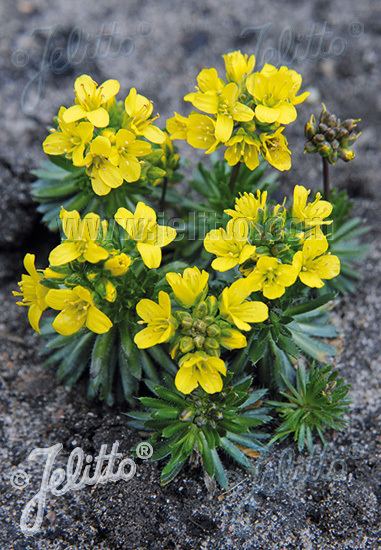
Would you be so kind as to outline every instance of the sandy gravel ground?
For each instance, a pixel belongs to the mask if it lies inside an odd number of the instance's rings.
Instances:
[[[374,549],[380,547],[380,380],[381,266],[379,135],[381,115],[381,6],[377,0],[250,1],[230,2],[223,0],[181,1],[125,0],[93,1],[3,0],[0,5],[0,110],[3,116],[0,137],[0,418],[0,548],[91,548],[241,548]],[[352,404],[347,432],[332,435],[326,451],[318,447],[312,457],[294,454],[291,447],[283,445],[258,465],[258,472],[252,479],[232,467],[230,490],[207,495],[198,471],[192,471],[163,490],[159,487],[157,466],[141,461],[134,480],[87,489],[49,500],[42,529],[36,536],[25,538],[19,526],[22,507],[38,489],[42,466],[25,461],[32,448],[64,443],[64,461],[77,444],[93,455],[103,444],[119,440],[124,454],[142,437],[127,428],[124,413],[86,402],[82,385],[75,393],[62,389],[51,372],[41,368],[37,352],[38,340],[27,326],[23,312],[16,308],[10,294],[20,274],[21,260],[26,250],[38,253],[41,261],[54,240],[41,226],[30,198],[30,171],[42,157],[40,145],[59,103],[70,103],[72,82],[77,74],[89,71],[97,80],[119,77],[125,90],[133,84],[153,99],[164,118],[176,110],[185,111],[181,96],[193,86],[195,74],[202,66],[221,65],[218,55],[235,47],[256,52],[259,66],[265,60],[278,64],[287,63],[302,72],[312,96],[288,134],[294,154],[294,168],[281,181],[285,190],[297,182],[316,187],[319,176],[316,159],[302,154],[302,129],[306,116],[323,101],[340,115],[363,118],[363,135],[357,148],[358,160],[336,168],[332,178],[337,185],[347,187],[356,200],[356,212],[373,225],[370,254],[361,267],[364,279],[355,295],[338,301],[334,319],[340,331],[338,367],[352,385]],[[31,483],[21,491],[11,486],[9,478],[20,466],[28,472]]]

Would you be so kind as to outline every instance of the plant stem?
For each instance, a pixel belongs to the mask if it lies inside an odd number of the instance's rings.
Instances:
[[[240,169],[241,165],[241,163],[239,162],[232,168],[229,182],[229,186],[233,196],[234,194],[235,196],[235,189],[236,183]]]
[[[164,177],[162,187],[162,193],[160,201],[160,207],[161,211],[164,211],[165,205],[165,199],[167,190],[168,182],[168,178],[166,177]]]
[[[329,168],[329,164],[327,159],[323,157],[322,158],[323,178],[323,194],[325,199],[329,201],[330,191]]]

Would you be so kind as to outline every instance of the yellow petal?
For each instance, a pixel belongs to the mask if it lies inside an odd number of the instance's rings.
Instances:
[[[120,84],[118,80],[114,79],[109,79],[104,82],[99,88],[101,92],[102,96],[102,102],[105,102],[112,98],[118,94],[120,89]]]
[[[337,256],[328,254],[321,257],[314,261],[314,265],[319,275],[323,279],[331,279],[339,275],[340,271],[340,261]]]
[[[83,118],[87,116],[87,113],[81,105],[74,105],[64,111],[63,115],[63,119],[65,123],[69,123],[74,122]]]
[[[258,120],[262,122],[268,123],[272,123],[278,120],[279,114],[279,113],[278,109],[269,107],[262,105],[257,105],[255,109],[255,115]]]
[[[217,117],[215,132],[215,135],[218,140],[224,143],[224,142],[228,141],[231,136],[233,129],[233,121],[232,117],[225,115],[218,114]]]
[[[104,196],[110,193],[111,189],[111,187],[110,187],[104,183],[104,182],[100,177],[98,169],[97,171],[93,171],[91,175],[91,180],[92,188],[95,194],[99,196]]]
[[[128,155],[123,155],[119,164],[119,169],[122,176],[124,180],[131,183],[139,180],[141,173],[141,166],[135,157]]]
[[[166,338],[162,331],[158,331],[156,327],[148,326],[141,331],[136,334],[134,338],[135,343],[139,349],[146,349],[162,343]]]
[[[160,266],[162,257],[161,248],[156,245],[146,243],[138,242],[137,244],[137,248],[140,254],[145,265],[150,269],[158,268]]]
[[[190,394],[198,385],[197,377],[194,372],[193,368],[181,367],[178,371],[175,378],[175,385],[178,390],[184,394]]]
[[[161,129],[156,126],[152,124],[150,124],[143,130],[142,134],[145,138],[152,142],[156,144],[163,144],[166,138],[164,133]]]
[[[213,269],[217,271],[224,272],[229,270],[239,265],[239,259],[237,258],[221,257],[214,259],[211,265]]]
[[[213,369],[214,368],[206,367],[199,370],[198,377],[198,381],[201,386],[207,393],[212,394],[216,393],[221,391],[223,387],[222,379],[218,371]]]
[[[245,336],[240,332],[234,329],[226,329],[219,338],[220,343],[223,347],[229,350],[245,348],[247,344],[247,340]]]
[[[45,300],[47,305],[53,309],[60,310],[64,309],[67,304],[72,301],[75,300],[76,296],[72,290],[64,289],[50,289],[47,294]]]
[[[53,328],[60,334],[64,336],[69,336],[77,332],[84,326],[86,319],[86,311],[81,315],[78,314],[78,310],[74,307],[68,307],[59,313],[55,319],[52,324]]]
[[[292,104],[285,103],[278,106],[279,113],[278,122],[281,124],[288,124],[295,121],[297,117],[297,112],[295,108]]]
[[[109,331],[113,324],[106,314],[105,314],[95,306],[91,306],[88,310],[86,322],[86,325],[89,330],[98,334],[103,334]]]
[[[262,291],[264,296],[269,299],[276,299],[282,296],[285,292],[285,286],[281,284],[274,282],[272,283],[265,283],[263,286]]]
[[[29,308],[28,313],[28,319],[30,324],[34,331],[35,330],[38,334],[40,331],[39,324],[42,313],[43,312],[41,308],[36,304],[32,304]]]
[[[99,128],[103,128],[109,125],[109,115],[105,108],[101,107],[97,109],[92,111],[87,112],[87,119],[95,126]]]
[[[84,252],[83,256],[85,260],[91,263],[98,263],[99,261],[107,259],[108,255],[109,255],[107,251],[102,247],[93,241],[89,241]]]
[[[50,265],[55,266],[59,266],[64,265],[80,257],[82,253],[81,247],[79,243],[67,241],[64,241],[50,252],[49,257],[49,261]]]
[[[321,288],[324,286],[324,282],[321,279],[315,272],[306,271],[302,271],[299,273],[299,277],[303,284],[312,288]]]

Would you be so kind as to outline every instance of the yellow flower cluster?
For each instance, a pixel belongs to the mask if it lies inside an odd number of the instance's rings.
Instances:
[[[192,112],[187,118],[177,113],[167,121],[167,129],[173,139],[186,140],[192,147],[204,149],[207,154],[211,153],[221,146],[225,147],[225,159],[231,167],[242,161],[251,171],[259,165],[260,154],[270,164],[282,172],[291,168],[291,154],[284,134],[284,126],[294,121],[298,115],[295,106],[308,98],[309,92],[297,95],[302,83],[301,75],[285,66],[278,68],[266,63],[260,72],[254,72],[255,62],[254,55],[249,56],[237,50],[224,55],[226,79],[222,79],[215,68],[202,69],[198,76],[196,90],[183,98],[204,114]]]
[[[309,191],[302,186],[295,186],[292,213],[288,216],[284,205],[276,205],[271,212],[266,203],[267,193],[258,191],[256,196],[250,193],[246,193],[236,199],[235,210],[224,210],[231,218],[226,227],[212,230],[204,238],[204,248],[216,257],[211,264],[214,269],[223,272],[238,266],[245,276],[252,293],[260,290],[265,298],[272,300],[283,296],[287,288],[293,285],[298,279],[305,285],[312,288],[321,288],[326,280],[336,277],[340,271],[340,262],[338,257],[330,254],[327,239],[320,227],[332,222],[326,219],[332,213],[332,205],[327,201],[321,200],[321,194],[317,193],[314,202],[308,202]]]
[[[168,341],[171,345],[171,356],[179,360],[179,368],[175,380],[176,387],[184,394],[189,394],[200,385],[207,393],[221,392],[223,385],[221,375],[226,375],[226,366],[221,356],[221,347],[228,350],[244,348],[247,344],[246,336],[240,331],[251,331],[251,323],[261,323],[268,318],[268,308],[263,302],[248,300],[251,290],[248,279],[240,279],[227,286],[218,297],[208,294],[208,273],[195,267],[184,269],[182,274],[171,272],[166,275],[167,282],[171,288],[172,298],[166,291],[159,291],[158,302],[148,299],[143,299],[137,304],[136,311],[146,327],[135,335],[135,343],[142,350]]]
[[[115,125],[110,119],[110,113],[119,107],[115,100],[120,88],[118,80],[108,80],[99,86],[89,75],[82,75],[76,79],[74,86],[76,104],[68,108],[61,106],[57,118],[58,128],[53,130],[43,143],[43,151],[49,155],[62,155],[71,160],[74,166],[85,167],[95,194],[102,196],[109,194],[111,190],[119,187],[125,182],[131,183],[138,181],[141,175],[141,159],[152,152],[151,143],[163,144],[167,136],[154,123],[158,116],[152,116],[154,103],[139,93],[132,87],[124,102],[124,111],[119,115],[121,120]]]
[[[115,303],[120,289],[124,294],[134,283],[137,288],[141,286],[133,274],[131,281],[128,276],[132,265],[141,259],[144,266],[150,269],[159,267],[162,259],[161,249],[175,239],[176,232],[174,228],[158,225],[155,210],[140,201],[134,213],[121,207],[115,216],[115,220],[123,229],[123,236],[115,241],[122,244],[117,248],[113,237],[108,235],[108,224],[95,213],[88,213],[82,219],[77,211],[68,211],[62,209],[60,215],[64,237],[62,242],[49,253],[49,267],[43,271],[35,269],[35,255],[27,254],[23,262],[28,274],[23,276],[19,286],[20,290],[13,294],[22,298],[18,305],[29,307],[28,317],[31,325],[38,333],[41,315],[49,307],[60,312],[52,323],[53,328],[61,335],[70,336],[84,327],[100,335],[112,328],[113,322],[105,312]]]

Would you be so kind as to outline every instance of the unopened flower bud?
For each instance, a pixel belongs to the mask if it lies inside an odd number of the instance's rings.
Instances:
[[[308,141],[305,145],[304,151],[307,153],[312,153],[316,152],[316,147],[313,143],[309,142]]]
[[[185,409],[185,410],[181,412],[180,416],[180,420],[183,421],[188,421],[192,419],[194,413],[193,412],[191,409]]]
[[[193,324],[193,320],[191,316],[188,312],[183,311],[179,311],[175,313],[182,327],[186,329],[190,329],[191,328]]]
[[[208,307],[205,301],[203,301],[199,303],[194,310],[194,314],[197,318],[201,319],[207,315],[208,313]]]
[[[325,142],[318,147],[318,152],[323,156],[327,156],[332,152],[332,148],[330,144],[327,142]]]
[[[342,127],[338,130],[336,137],[338,140],[342,140],[344,138],[348,137],[349,133],[348,130]]]
[[[338,123],[338,121],[337,117],[333,114],[329,114],[327,121],[328,126],[332,128],[336,127]]]
[[[354,159],[355,157],[355,152],[349,149],[341,149],[339,153],[340,158],[346,162],[348,162]]]
[[[204,333],[205,333],[207,328],[207,324],[202,320],[201,319],[197,319],[193,324],[193,329],[194,329],[198,332],[203,334]]]
[[[312,114],[310,118],[307,122],[305,126],[305,136],[309,139],[311,139],[316,133],[316,121],[314,115]]]
[[[185,336],[181,338],[179,346],[180,347],[180,351],[185,354],[190,352],[194,349],[194,345],[193,340],[190,336]]]
[[[360,122],[361,119],[347,119],[342,122],[342,126],[349,132],[351,132],[357,127],[357,123]]]
[[[325,141],[325,136],[322,134],[316,134],[313,139],[312,141],[317,144],[321,143]]]
[[[335,139],[336,135],[336,130],[333,128],[329,128],[324,134],[326,140],[331,141]]]
[[[204,349],[209,352],[209,351],[213,352],[219,350],[220,347],[218,342],[216,339],[207,337],[205,340],[204,345]]]
[[[198,335],[193,338],[193,340],[194,344],[197,349],[202,349],[204,345],[205,339],[205,337],[201,335]]]
[[[207,333],[209,337],[214,338],[215,338],[221,335],[221,331],[218,325],[216,324],[211,324],[207,329]]]
[[[208,315],[213,316],[215,316],[218,310],[218,302],[216,297],[214,296],[209,296],[206,301],[208,310]]]

